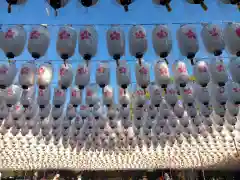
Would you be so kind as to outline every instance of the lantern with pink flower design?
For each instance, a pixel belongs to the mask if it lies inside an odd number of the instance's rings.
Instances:
[[[189,75],[186,64],[182,61],[178,60],[176,60],[173,65],[172,68],[173,73],[174,75],[174,79],[176,84],[181,87],[185,87],[186,85],[189,81]]]
[[[83,58],[86,62],[88,66],[88,61],[89,61],[95,56],[97,52],[98,42],[98,35],[96,30],[94,26],[84,26],[80,31],[78,39],[78,47],[79,53]]]
[[[231,59],[230,57],[229,66],[229,70],[233,81],[235,81],[235,82],[240,84],[240,57],[232,57]]]
[[[21,68],[20,70],[19,77],[19,84],[21,85],[23,89],[27,89],[35,84],[36,75],[36,71],[37,69],[35,64],[34,61],[29,61],[25,63],[24,63]]]
[[[53,105],[57,108],[59,108],[64,105],[64,104],[66,100],[66,91],[62,89],[59,87],[55,87],[54,90]]]
[[[9,85],[13,84],[15,78],[17,73],[16,61],[9,61],[9,63],[0,64],[0,88],[2,89],[6,89],[4,88],[11,86]]]
[[[59,15],[58,14],[58,9],[65,7],[69,2],[71,0],[47,0],[47,2],[55,11],[55,16]]]
[[[49,85],[52,81],[53,77],[53,67],[51,63],[52,62],[46,62],[42,64],[41,64],[38,69],[37,72],[37,82],[40,89],[44,89],[49,86]]]
[[[131,82],[131,75],[129,66],[126,61],[127,60],[122,60],[121,62],[120,60],[119,66],[116,68],[117,82],[120,87],[124,89],[127,89],[129,85]]]
[[[161,57],[159,58],[164,58],[167,64],[168,64],[167,57],[171,51],[172,49],[172,40],[171,33],[169,29],[166,25],[158,25],[153,29],[152,36],[152,41],[154,50],[157,55]]]
[[[15,25],[17,26],[8,27],[4,33],[2,48],[5,54],[8,59],[11,59],[20,55],[23,51],[25,46],[26,40],[26,33],[24,27],[21,25]]]
[[[82,64],[79,64],[77,70],[75,78],[75,83],[81,91],[82,90],[83,90],[85,86],[89,83],[90,79],[90,70],[88,66],[84,63],[80,63]]]
[[[51,87],[48,87],[44,89],[38,89],[38,93],[37,102],[40,108],[44,108],[46,106],[50,103],[51,93]]]
[[[107,46],[109,55],[113,57],[114,61],[115,59],[118,67],[119,65],[119,61],[122,56],[124,56],[125,52],[125,35],[123,30],[118,26],[112,26],[112,27],[108,29],[107,34]]]
[[[71,86],[73,79],[73,72],[72,65],[68,63],[64,64],[63,63],[60,67],[59,72],[59,80],[58,82],[62,89],[66,90],[69,86]]]
[[[224,30],[224,40],[226,44],[227,50],[233,55],[240,56],[240,23],[232,23],[232,22],[227,24]]]
[[[154,4],[164,6],[167,8],[168,12],[171,12],[172,10],[171,6],[170,5],[171,0],[152,0]]]
[[[193,68],[193,73],[196,79],[196,82],[203,87],[206,87],[210,81],[210,74],[208,65],[205,61],[201,60],[200,60],[198,61],[197,61]]]
[[[139,63],[136,63],[135,68],[135,72],[137,84],[143,89],[144,89],[145,92],[148,87],[150,83],[150,65],[148,63],[144,62],[143,62],[141,66]]]
[[[204,0],[185,0],[189,3],[192,4],[200,4],[204,11],[207,11],[208,9],[207,5],[205,4]]]
[[[63,59],[65,65],[67,60],[68,59],[73,56],[75,51],[77,39],[77,32],[70,26],[64,26],[66,27],[62,27],[59,29],[58,36],[56,44],[56,47],[58,55]]]
[[[237,83],[233,81],[228,81],[227,85],[225,86],[227,86],[228,96],[228,100],[233,103],[237,105],[240,105],[240,85]]]
[[[12,5],[17,5],[18,6],[23,5],[28,1],[26,0],[6,0],[6,1],[8,4],[8,13],[11,13],[12,11]]]
[[[72,87],[70,91],[70,103],[73,104],[74,107],[76,107],[82,103],[82,92],[79,88],[75,87]]]
[[[48,49],[50,42],[50,35],[46,25],[41,25],[37,27],[33,27],[29,35],[28,44],[28,51],[32,56],[35,59],[37,59],[45,55]]]
[[[148,46],[147,40],[147,36],[146,31],[144,27],[140,25],[134,25],[136,26],[132,26],[129,32],[129,48],[130,54],[138,59],[138,62],[141,67],[141,65],[142,59],[147,50]]]
[[[199,50],[199,44],[195,27],[191,25],[186,24],[184,25],[183,25],[178,29],[177,34],[178,45],[181,53],[182,55],[187,57],[191,62],[192,66],[194,63],[194,58],[196,54]]]
[[[205,47],[207,51],[208,52],[215,55],[216,56],[220,56],[225,47],[225,45],[223,37],[223,33],[221,27],[215,24],[204,24],[201,33],[202,39]]]
[[[211,59],[209,68],[210,70],[211,78],[213,83],[216,84],[220,86],[224,86],[228,79],[228,75],[227,70],[224,63],[223,59],[219,57],[215,57]]]

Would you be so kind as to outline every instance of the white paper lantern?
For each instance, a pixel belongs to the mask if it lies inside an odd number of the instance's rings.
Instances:
[[[157,25],[153,30],[152,35],[152,39],[153,47],[155,52],[159,57],[164,58],[166,63],[168,64],[167,57],[171,51],[172,49],[172,38],[170,29],[165,25]]]
[[[230,58],[229,66],[229,70],[233,81],[237,83],[240,83],[240,70],[239,72],[240,68],[240,58],[238,57],[234,57]]]
[[[186,64],[182,61],[176,60],[178,61],[175,61],[172,67],[173,75],[174,75],[174,79],[176,84],[181,87],[185,87],[186,85],[189,81],[189,77],[188,70]]]
[[[137,86],[136,85],[134,96],[134,105],[137,107],[143,107],[145,104],[147,100],[146,97],[145,93],[143,89]]]
[[[59,87],[55,87],[54,89],[53,104],[55,107],[59,108],[59,107],[64,105],[66,100],[66,91],[62,89]]]
[[[118,67],[116,69],[117,82],[120,87],[124,89],[128,89],[127,88],[131,82],[131,75],[129,66],[126,61],[127,60],[121,60],[119,63]]]
[[[54,120],[56,120],[60,118],[62,116],[63,112],[64,106],[59,107],[61,108],[56,108],[55,106],[53,107],[52,108],[51,114]]]
[[[11,61],[7,64],[1,64],[0,67],[0,88],[3,89],[4,89],[12,84],[13,84],[15,77],[17,73],[16,61],[15,63],[15,61]]]
[[[4,33],[3,44],[2,49],[4,52],[7,58],[11,59],[20,55],[23,51],[25,46],[26,40],[26,33],[24,27],[20,25],[15,25],[17,26],[8,27]]]
[[[153,83],[151,83],[149,87],[150,92],[150,96],[151,104],[155,106],[156,107],[160,107],[160,104],[163,98],[162,94],[162,90],[157,84]]]
[[[74,108],[72,104],[68,104],[67,106],[66,113],[66,117],[70,120],[72,120],[75,116],[76,118],[77,111],[75,107]]]
[[[58,34],[58,36],[56,44],[56,49],[59,56],[65,61],[73,56],[75,51],[77,39],[77,32],[73,28],[69,26],[64,26],[66,27],[60,27]]]
[[[109,55],[115,60],[116,60],[117,65],[119,66],[119,61],[121,57],[125,55],[125,35],[123,30],[118,26],[112,26],[112,27],[108,29],[107,34],[107,46]]]
[[[79,106],[82,102],[82,92],[79,88],[75,87],[72,87],[70,90],[70,103],[75,107]]]
[[[26,120],[29,120],[33,118],[38,114],[39,110],[37,104],[34,104],[30,105],[26,110],[25,108],[25,112],[24,112]]]
[[[18,102],[18,103],[14,105],[11,111],[11,113],[13,120],[17,120],[21,118],[23,116],[24,110],[23,106]]]
[[[204,24],[201,33],[201,34],[203,41],[204,45],[207,51],[208,52],[215,55],[216,56],[220,56],[225,47],[225,45],[223,37],[223,33],[221,27],[215,24],[206,24],[205,26]]]
[[[103,96],[103,104],[104,104],[109,107],[110,106],[114,103],[114,91],[112,87],[108,85],[109,86],[105,86]]]
[[[195,79],[196,77],[196,82],[203,87],[206,87],[210,80],[210,75],[208,65],[205,61],[200,61],[202,60],[198,61],[197,61],[195,65],[194,64],[193,72]]]
[[[215,84],[211,83],[210,85],[209,83],[209,88],[211,97],[213,100],[218,102],[223,105],[225,105],[227,101],[227,87],[223,86],[224,87],[221,87]]]
[[[40,89],[44,89],[52,82],[53,76],[54,71],[53,68],[52,64],[50,62],[46,62],[42,64],[41,64],[38,69],[37,78],[37,82]]]
[[[18,86],[16,85],[12,85],[10,86],[5,90],[5,94],[4,98],[6,103],[8,107],[10,107],[16,104],[20,99],[22,93],[22,89]]]
[[[239,47],[240,43],[240,24],[238,23],[228,23],[225,28],[224,31],[224,40],[226,44],[226,46],[229,52],[234,55],[240,56],[239,50],[240,51]]]
[[[168,64],[162,59],[158,60],[154,66],[154,69],[155,81],[160,87],[166,89],[168,84],[170,83],[170,76]]]
[[[118,91],[118,101],[123,107],[127,107],[130,102],[131,96],[129,91],[127,90],[129,89],[125,90],[123,88],[119,88]]]
[[[96,70],[96,82],[100,87],[100,88],[104,89],[104,87],[108,85],[110,81],[110,69],[109,64],[104,62],[100,62],[99,65]]]
[[[211,59],[210,68],[211,77],[212,81],[214,84],[218,84],[220,86],[224,86],[228,79],[228,76],[225,65],[223,61],[223,58],[222,60],[219,56],[219,58],[215,58]]]
[[[191,106],[187,106],[186,109],[187,112],[189,117],[194,118],[196,117],[198,113],[197,112],[197,107],[196,109],[195,105]]]
[[[132,26],[130,30],[129,31],[129,50],[131,55],[135,57],[139,60],[139,64],[141,65],[141,60],[145,53],[146,53],[148,46],[146,32],[145,28],[142,26],[138,25],[136,26]]]
[[[51,104],[46,105],[44,108],[40,108],[39,110],[39,114],[38,114],[40,118],[40,119],[44,119],[48,117],[50,113],[51,109]]]
[[[85,86],[89,83],[90,79],[90,74],[89,70],[90,71],[86,64],[79,64],[79,66],[78,66],[75,78],[75,83],[81,90],[84,89]]]
[[[88,65],[88,61],[92,59],[91,58],[95,56],[97,52],[98,42],[98,35],[96,30],[94,26],[84,26],[80,31],[78,39],[78,47],[79,53],[87,62]]]
[[[51,87],[47,87],[47,89],[39,89],[38,92],[37,102],[40,108],[43,108],[50,103],[51,91]]]
[[[88,104],[91,108],[92,107],[100,100],[98,94],[98,88],[97,84],[89,84],[86,88],[86,94],[85,99],[86,97],[85,101],[87,105]]]
[[[228,111],[230,115],[235,117],[238,116],[239,112],[239,105],[237,105],[231,102],[232,101],[227,101],[226,105],[227,111]]]
[[[176,103],[178,99],[177,94],[176,86],[173,84],[169,84],[167,88],[165,96],[165,101],[166,99],[167,103],[173,107]]]
[[[226,90],[227,88],[228,100],[230,101],[237,105],[239,105],[240,103],[240,85],[238,83],[231,81],[229,81],[226,86],[227,86]]]
[[[146,89],[150,83],[150,65],[148,63],[142,62],[142,63],[140,66],[137,62],[135,65],[135,71],[136,79],[137,83],[141,88]]]
[[[23,64],[20,70],[19,77],[19,83],[22,87],[24,89],[28,89],[29,87],[34,85],[35,83],[36,75],[36,71],[37,69],[34,61],[28,61],[27,63]]]
[[[179,99],[175,105],[173,110],[175,114],[178,118],[182,118],[184,114],[184,110],[185,111],[183,103],[182,103]]]
[[[192,106],[194,102],[195,98],[194,97],[194,93],[193,84],[189,83],[186,85],[186,86],[180,89],[180,95],[181,95],[184,102],[186,104],[189,106]]]
[[[59,72],[59,85],[60,85],[62,89],[66,89],[70,86],[71,86],[73,79],[73,72],[72,65],[68,63],[64,63],[66,64],[62,64],[60,67]]]
[[[212,111],[212,105],[208,104],[210,105],[199,104],[199,108],[201,109],[199,109],[201,113],[204,117],[209,117],[211,115]]]
[[[50,42],[50,34],[47,28],[47,26],[41,25],[37,27],[33,27],[29,35],[28,44],[28,51],[32,56],[35,59],[39,59],[39,58],[44,56],[46,53],[48,49]]]
[[[183,25],[178,29],[177,34],[178,45],[180,50],[181,54],[191,60],[191,64],[193,65],[194,64],[194,60],[193,59],[198,51],[199,51],[199,44],[197,35],[195,27],[194,27],[191,25],[185,24],[187,25]]]

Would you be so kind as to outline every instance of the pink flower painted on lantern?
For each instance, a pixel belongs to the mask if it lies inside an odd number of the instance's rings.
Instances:
[[[12,29],[8,29],[8,30],[5,34],[5,39],[12,39],[14,37],[15,33]]]
[[[216,67],[218,72],[224,72],[225,70],[224,66],[222,64],[218,64],[220,65],[216,65],[218,66]]]
[[[167,68],[160,68],[159,71],[161,76],[165,76],[168,75],[168,71]]]
[[[21,70],[21,74],[24,75],[28,74],[29,72],[29,68],[27,67],[23,67]]]
[[[141,73],[139,74],[147,75],[148,73],[148,69],[144,67],[142,67],[143,68],[140,68],[139,72]]]
[[[38,70],[38,74],[41,75],[43,75],[45,71],[45,68],[44,67],[40,67]]]
[[[12,88],[8,88],[7,90],[7,94],[8,96],[12,96],[13,95],[13,91]]]
[[[205,66],[198,66],[198,68],[199,72],[204,73],[202,72],[207,72],[207,67]]]
[[[167,93],[172,95],[176,93],[177,92],[173,89],[169,89],[167,92]]]
[[[91,35],[91,33],[86,30],[82,32],[81,31],[80,36],[81,40],[86,40],[90,39]]]
[[[59,33],[59,37],[61,40],[65,40],[70,38],[70,33],[65,30],[64,30]]]
[[[67,70],[64,68],[60,68],[60,72],[59,70],[60,76],[64,76]]]
[[[58,96],[63,96],[63,92],[60,90],[56,90],[55,95]]]
[[[44,96],[44,90],[40,89],[39,90],[39,96]]]
[[[15,108],[15,110],[19,111],[18,110],[20,109],[20,105],[16,105]]]
[[[157,33],[157,37],[160,39],[162,39],[168,36],[168,32],[167,32],[162,29],[158,32]]]
[[[126,74],[127,70],[125,67],[119,67],[119,72],[122,74]]]
[[[186,36],[190,39],[196,39],[196,35],[195,32],[194,32],[190,29],[189,28],[188,32],[185,33]]]
[[[104,94],[105,97],[112,97],[112,92],[110,91],[105,91]]]
[[[84,110],[88,109],[88,107],[84,105],[82,105],[81,107],[80,105],[80,110]]]
[[[93,92],[89,89],[88,88],[86,95],[91,97],[93,94]]]
[[[80,75],[88,73],[88,69],[83,67],[79,67],[81,68],[78,68],[78,74],[80,74]]]
[[[3,75],[7,73],[8,72],[8,68],[7,68],[4,66],[5,67],[1,67],[0,70],[0,74],[4,74]]]
[[[105,68],[103,67],[99,67],[97,70],[98,73],[104,73],[105,72]]]
[[[113,31],[110,35],[110,39],[113,40],[120,40],[120,36],[121,37],[119,32],[115,31]]]
[[[180,64],[177,69],[178,69],[179,73],[186,73],[187,72],[186,67],[185,65],[181,64]]]
[[[146,37],[145,33],[141,30],[139,30],[139,31],[135,33],[136,40],[137,39],[144,39]]]
[[[75,90],[73,90],[71,94],[72,94],[72,97],[76,97],[77,95],[77,91]]]
[[[138,96],[142,96],[145,95],[144,91],[142,90],[137,90],[136,93]]]
[[[235,31],[238,37],[240,37],[240,27],[235,30]]]
[[[120,96],[123,96],[124,94],[124,89],[122,88],[120,88]]]
[[[192,90],[189,88],[185,89],[184,88],[184,93],[189,95],[192,94]]]
[[[219,36],[219,32],[216,30],[218,29],[214,27],[212,30],[209,30],[209,34],[214,37],[218,37]]]
[[[39,39],[39,38],[41,34],[36,30],[32,31],[30,35],[30,39]]]
[[[233,88],[233,92],[238,92],[236,93],[240,92],[240,88]]]

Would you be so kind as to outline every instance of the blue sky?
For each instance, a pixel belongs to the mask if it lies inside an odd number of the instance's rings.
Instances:
[[[60,10],[57,18],[52,10],[49,17],[44,9],[47,7],[45,0],[27,0],[29,1],[25,6],[18,8],[13,8],[12,14],[7,14],[7,4],[4,0],[0,0],[0,24],[26,24],[25,28],[29,31],[32,27],[27,24],[72,24],[79,32],[80,26],[76,26],[74,25],[92,24],[159,24],[164,23],[168,24],[172,31],[174,45],[173,50],[169,58],[170,64],[176,59],[185,59],[180,54],[177,47],[176,38],[176,31],[180,23],[188,23],[211,22],[219,24],[222,24],[222,21],[240,21],[240,16],[237,7],[229,5],[223,5],[218,2],[220,0],[205,0],[209,8],[208,12],[204,12],[200,6],[187,4],[184,0],[172,0],[171,6],[173,10],[170,14],[165,7],[159,7],[153,4],[151,0],[135,0],[135,3],[129,7],[129,12],[125,13],[122,7],[116,4],[115,0],[99,0],[99,3],[94,7],[87,10],[77,3],[78,0],[70,0],[70,3],[65,8]],[[108,26],[96,26],[99,34],[99,40],[98,53],[93,62],[92,65],[93,70],[95,70],[97,61],[102,60],[111,60],[106,49],[105,34]],[[52,60],[57,67],[61,62],[59,57],[57,56],[55,44],[56,38],[57,26],[49,27],[51,34],[51,45],[45,57],[43,58]],[[148,25],[144,27],[148,30],[149,44],[149,49],[144,59],[150,63],[157,59],[152,48],[151,39],[151,33],[153,26]],[[25,52],[20,56],[16,58],[20,64],[24,61],[31,59],[31,57],[25,48]],[[197,55],[197,57],[206,57],[208,56],[200,40],[200,51]],[[76,48],[75,56],[71,60],[72,64],[76,65],[81,59]],[[124,59],[128,60],[133,68],[134,58],[129,55],[128,49],[126,49],[126,55]],[[116,84],[115,77],[115,72],[112,73],[111,80],[112,85]],[[201,31],[201,25],[196,24],[197,31]],[[129,26],[123,26],[127,33]],[[2,52],[0,55],[3,60],[5,59],[4,55]],[[91,81],[95,80],[94,74],[92,74]],[[116,66],[113,61],[110,66]],[[55,75],[54,81],[58,80]],[[228,56],[225,52],[223,56]],[[136,80],[132,75],[134,81]],[[189,70],[191,69],[189,64]]]

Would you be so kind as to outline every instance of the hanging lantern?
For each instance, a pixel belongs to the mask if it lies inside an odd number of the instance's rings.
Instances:
[[[194,66],[193,72],[195,79],[196,77],[196,82],[203,87],[206,87],[210,81],[210,75],[208,65],[205,61],[201,61],[201,59],[199,62],[198,60]]]
[[[150,96],[151,104],[155,106],[156,107],[160,107],[160,104],[163,98],[162,94],[162,90],[157,84],[153,83],[152,82],[149,88],[150,92]]]
[[[180,50],[180,51],[182,55],[187,57],[191,62],[192,66],[194,63],[194,58],[196,54],[199,50],[199,44],[195,27],[194,27],[190,25],[183,25],[178,29],[177,34],[178,45]]]
[[[75,87],[72,87],[70,91],[70,103],[75,107],[79,106],[82,102],[82,92],[79,88]]]
[[[62,27],[59,29],[58,36],[56,44],[56,47],[58,55],[63,59],[64,63],[65,65],[67,60],[67,59],[71,58],[74,54],[76,46],[77,38],[77,33],[73,28],[69,26],[64,26],[66,27]]]
[[[188,83],[186,86],[180,89],[180,94],[184,102],[184,104],[189,105],[187,106],[191,106],[193,105],[195,100],[194,93],[193,89],[192,84]]]
[[[240,84],[240,58],[238,57],[234,57],[230,58],[229,66],[229,70],[233,81]]]
[[[108,64],[109,63],[101,62],[97,68],[96,73],[96,82],[100,87],[101,89],[102,87],[102,93],[104,90],[105,86],[107,86],[109,84],[110,80],[110,68]]]
[[[58,14],[58,9],[63,8],[69,3],[69,0],[47,0],[48,4],[55,10],[55,16],[59,15]]]
[[[117,80],[118,85],[123,89],[126,90],[131,82],[131,75],[129,66],[125,60],[121,60],[123,61],[120,61],[119,66],[116,68]]]
[[[124,89],[120,88],[118,90],[118,101],[123,107],[127,107],[130,103],[131,99],[131,96],[128,90],[126,92],[126,89],[124,94]]]
[[[32,119],[38,114],[39,110],[37,104],[33,104],[31,105],[26,109],[25,110],[25,114],[24,112],[26,120],[31,120]]]
[[[44,89],[47,88],[52,81],[53,77],[53,71],[54,73],[53,67],[51,63],[52,62],[46,62],[42,64],[41,64],[38,69],[37,74],[37,82],[40,89]]]
[[[205,105],[208,105],[210,100],[210,96],[209,91],[207,87],[203,87],[199,85],[195,84],[194,91],[194,93],[198,101],[199,102]]]
[[[11,107],[17,103],[20,99],[22,91],[20,87],[16,85],[12,85],[6,89],[5,92],[6,93],[4,97],[6,104],[9,107]]]
[[[14,26],[7,28],[5,32],[4,31],[4,35],[2,49],[3,50],[5,54],[8,59],[12,59],[18,56],[20,56],[24,49],[26,41],[26,33],[24,27],[20,25],[15,25],[17,26]]]
[[[9,112],[8,108],[5,103],[2,103],[0,106],[1,111],[0,112],[0,120],[5,120],[3,119],[7,118]]]
[[[105,86],[103,96],[103,104],[107,106],[108,107],[109,107],[114,104],[114,92],[112,87],[108,85],[109,86]]]
[[[86,85],[88,85],[88,84],[90,81],[90,74],[89,70],[90,71],[88,66],[84,64],[79,64],[79,66],[78,66],[75,78],[75,83],[81,91],[82,90],[83,90]]]
[[[60,67],[59,72],[59,80],[58,82],[62,89],[65,90],[70,86],[71,86],[73,79],[73,72],[72,65],[68,63],[64,63],[66,64],[62,64]]]
[[[55,87],[54,89],[53,104],[56,108],[59,108],[65,104],[66,98],[66,91],[62,89],[59,87]]]
[[[51,87],[46,88],[48,89],[38,89],[38,93],[37,102],[40,108],[44,108],[46,106],[50,103],[51,93]]]
[[[32,56],[35,59],[39,59],[39,58],[44,56],[46,53],[48,49],[50,42],[50,34],[47,28],[47,26],[43,25],[41,25],[37,27],[33,27],[29,35],[28,44],[28,51]]]
[[[138,59],[138,62],[141,67],[141,65],[142,59],[147,50],[148,46],[146,34],[146,31],[144,27],[139,25],[137,26],[132,26],[129,32],[129,48],[130,54]]]
[[[178,61],[175,61],[172,67],[172,70],[174,75],[174,79],[176,84],[181,87],[185,87],[189,81],[189,76],[186,64],[182,61],[176,60]]]
[[[125,36],[124,32],[120,27],[112,26],[107,32],[107,46],[109,55],[116,61],[117,66],[119,66],[119,61],[122,56],[124,56],[125,52]]]
[[[141,65],[137,63],[135,65],[135,72],[137,84],[145,91],[146,94],[146,89],[147,89],[150,83],[150,65],[147,63],[143,62]]]
[[[176,103],[178,99],[177,94],[176,86],[173,84],[169,84],[166,90],[165,99],[169,105],[171,105],[173,108]]]
[[[228,79],[228,76],[224,62],[222,58],[213,58],[212,60],[211,58],[210,67],[209,65],[211,76],[211,78],[213,83],[218,85],[220,86],[224,86]]]
[[[0,67],[0,87],[1,89],[5,89],[11,85],[12,85],[16,76],[17,72],[16,62],[15,61],[11,61],[7,64],[1,64]]]
[[[20,103],[16,103],[13,107],[11,111],[11,113],[13,120],[17,121],[18,120],[21,118],[24,112],[24,108],[23,107]]]
[[[55,121],[59,119],[62,115],[63,114],[64,106],[59,107],[61,108],[56,108],[54,105],[52,108],[51,115],[52,117]]]
[[[229,81],[227,84],[227,90],[228,100],[237,105],[239,105],[240,103],[240,86],[239,84],[232,81]]]
[[[35,83],[36,75],[36,71],[37,69],[35,64],[34,61],[28,61],[27,63],[23,64],[20,70],[19,77],[19,83],[22,87],[24,89],[28,89],[29,87],[34,85]]]
[[[75,106],[74,108],[72,104],[68,104],[67,106],[66,115],[67,119],[70,120],[71,120],[75,117],[76,117],[77,112]]]
[[[156,54],[157,55],[161,58],[163,58],[167,64],[168,66],[168,62],[167,57],[170,53],[172,49],[172,38],[170,29],[165,25],[158,25],[153,29],[152,36],[152,41],[154,50]]]
[[[49,104],[47,105],[43,108],[40,108],[39,110],[39,114],[38,114],[41,120],[45,119],[46,118],[50,115],[51,107],[52,109],[51,104]]]
[[[205,26],[204,24],[201,33],[201,34],[203,41],[204,45],[208,53],[214,54],[216,56],[220,56],[225,47],[225,43],[224,42],[222,29],[217,25],[213,24],[206,24]]]
[[[84,26],[80,31],[78,39],[78,47],[79,53],[83,58],[86,62],[88,67],[88,65],[89,61],[95,56],[97,52],[98,42],[98,35],[96,30],[95,27],[91,26]]]
[[[36,93],[36,87],[34,86],[31,87],[27,89],[24,89],[22,92],[22,93],[21,97],[20,102],[23,106],[25,108],[26,108],[35,101]]]
[[[222,105],[225,105],[227,101],[228,96],[227,95],[227,87],[223,86],[224,87],[221,87],[215,84],[211,83],[209,87],[211,98],[212,96],[212,99],[218,102]]]
[[[100,99],[99,100],[98,92],[98,88],[97,84],[89,84],[86,89],[86,95],[85,99],[86,97],[85,101],[87,105],[88,104],[91,108],[92,107],[97,103],[98,103]]]

